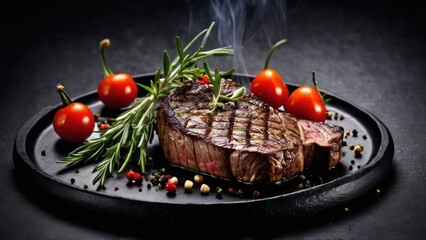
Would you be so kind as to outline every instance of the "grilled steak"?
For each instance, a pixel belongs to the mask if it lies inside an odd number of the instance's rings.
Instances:
[[[330,169],[338,163],[341,157],[342,131],[341,127],[298,119],[287,113],[274,109],[251,94],[247,94],[238,102],[225,102],[225,109],[217,110],[211,115],[209,104],[212,98],[213,89],[211,85],[191,82],[171,94],[163,100],[158,109],[157,116],[157,133],[166,158],[173,164],[189,169],[219,177],[254,183],[263,182],[272,183],[279,182],[315,165],[324,166]],[[223,79],[222,84],[222,94],[226,95],[240,87],[236,82]]]

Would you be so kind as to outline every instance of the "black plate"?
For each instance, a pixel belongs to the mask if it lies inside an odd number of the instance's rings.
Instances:
[[[160,220],[166,217],[170,220],[185,218],[221,219],[226,222],[259,221],[273,217],[288,218],[316,213],[356,199],[378,184],[386,175],[390,168],[394,153],[393,142],[389,132],[382,122],[373,115],[341,98],[328,93],[332,100],[327,109],[335,113],[328,123],[339,125],[352,133],[345,140],[344,150],[346,154],[334,170],[323,172],[304,172],[302,177],[298,176],[284,183],[270,186],[248,185],[206,177],[205,182],[210,185],[212,192],[207,195],[200,194],[197,185],[191,193],[184,192],[183,187],[179,186],[175,195],[168,195],[165,190],[153,188],[148,189],[149,182],[146,178],[141,186],[129,184],[123,175],[115,175],[107,180],[105,189],[98,190],[96,185],[91,185],[94,175],[92,171],[94,164],[63,172],[64,166],[55,162],[78,146],[61,141],[53,131],[52,120],[55,113],[61,106],[59,105],[48,107],[26,122],[17,134],[14,149],[14,162],[17,170],[24,173],[38,187],[62,201],[82,207],[98,210],[102,212],[143,219]],[[99,101],[96,92],[91,92],[73,100],[85,103],[96,113],[112,115],[117,113],[107,112]],[[163,166],[164,161],[158,141],[154,139],[152,145],[148,146],[148,155],[155,159],[152,171]],[[192,173],[164,165],[167,171],[183,179],[192,178]],[[348,146],[352,144],[363,144],[364,150],[361,157],[356,157]],[[247,85],[252,77],[234,75],[233,79]],[[153,75],[140,75],[135,77],[136,82],[147,82]],[[218,186],[225,190],[220,199],[213,191]],[[229,187],[239,190],[242,194],[230,194],[226,192]],[[298,86],[288,84],[290,92]],[[352,132],[355,128],[358,134],[354,137]],[[260,194],[252,196],[255,192]]]

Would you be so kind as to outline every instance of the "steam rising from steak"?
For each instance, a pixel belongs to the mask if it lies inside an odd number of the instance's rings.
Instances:
[[[218,177],[233,179],[244,182],[258,183],[262,182],[273,183],[285,180],[301,172],[306,168],[317,166],[331,168],[339,162],[342,154],[342,131],[341,127],[299,119],[289,114],[274,109],[250,94],[246,94],[239,102],[227,102],[224,110],[216,110],[213,115],[209,115],[210,110],[209,103],[212,99],[213,87],[208,84],[201,84],[194,82],[190,82],[167,97],[160,104],[157,114],[157,129],[160,143],[163,149],[165,156],[171,163],[189,169],[206,173]],[[222,79],[222,94],[226,95],[241,86],[231,80]]]

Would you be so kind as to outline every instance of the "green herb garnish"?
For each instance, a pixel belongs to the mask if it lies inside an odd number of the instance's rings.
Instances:
[[[163,72],[157,70],[153,80],[147,85],[137,84],[141,87],[148,91],[147,95],[141,98],[137,98],[135,102],[116,118],[113,124],[105,130],[101,132],[99,137],[85,143],[57,162],[66,164],[66,168],[82,164],[97,163],[92,173],[98,173],[93,180],[93,184],[99,183],[99,187],[104,187],[107,178],[116,172],[121,173],[125,171],[128,165],[132,160],[133,155],[137,150],[139,153],[138,165],[140,165],[142,172],[145,172],[145,165],[147,160],[146,149],[147,145],[153,138],[155,122],[156,121],[154,111],[156,106],[161,99],[166,96],[175,89],[181,86],[186,79],[197,79],[203,74],[208,74],[213,82],[218,81],[213,84],[215,88],[215,96],[212,105],[212,109],[216,109],[216,105],[221,105],[218,101],[219,97],[224,99],[231,100],[238,99],[242,94],[240,89],[230,96],[220,96],[220,84],[221,74],[215,70],[214,81],[209,69],[207,73],[208,66],[205,62],[204,68],[200,68],[196,65],[199,61],[212,56],[228,56],[233,55],[233,51],[231,47],[223,47],[205,51],[204,48],[214,24],[213,22],[209,28],[201,32],[184,47],[180,38],[176,36],[177,57],[171,62],[166,50],[163,55]],[[188,50],[203,36],[200,47],[193,53]]]
[[[214,114],[213,113],[218,107],[222,109],[226,108],[223,102],[219,102],[220,99],[226,101],[238,101],[243,95],[245,91],[245,87],[243,86],[239,88],[235,91],[231,93],[226,95],[222,95],[221,93],[222,83],[222,76],[224,75],[228,75],[232,74],[235,70],[235,68],[234,68],[230,70],[226,73],[222,74],[216,69],[215,68],[214,76],[212,73],[207,63],[205,61],[203,64],[205,72],[209,79],[211,84],[213,85],[213,98],[211,102],[210,103],[210,110],[211,108],[210,114]]]

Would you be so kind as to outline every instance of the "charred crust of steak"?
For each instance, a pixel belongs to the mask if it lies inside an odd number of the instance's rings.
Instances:
[[[178,89],[163,100],[159,106],[157,113],[157,131],[166,159],[173,164],[189,169],[209,174],[218,177],[253,183],[276,183],[289,178],[301,172],[305,169],[319,165],[324,165],[329,169],[333,168],[341,159],[343,132],[341,127],[296,118],[290,114],[274,109],[251,94],[246,94],[239,102],[226,102],[224,110],[217,110],[211,115],[209,104],[212,98],[213,89],[211,85],[189,82],[184,86]],[[222,79],[222,94],[226,95],[236,90],[240,85],[228,79]]]

